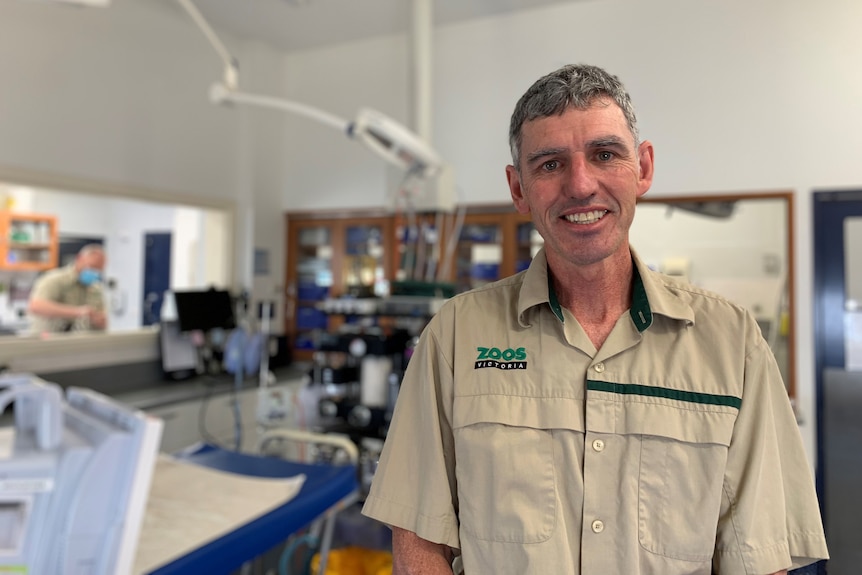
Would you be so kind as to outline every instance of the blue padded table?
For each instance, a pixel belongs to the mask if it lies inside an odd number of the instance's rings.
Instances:
[[[262,478],[286,478],[304,474],[306,478],[298,494],[291,500],[213,540],[149,572],[149,575],[165,575],[199,573],[218,574],[231,572],[285,540],[292,534],[305,527],[328,510],[357,492],[359,488],[356,466],[348,465],[305,464],[278,458],[235,452],[207,444],[201,444],[191,449],[175,454],[175,458],[216,470]],[[213,493],[214,505],[218,505],[218,493]]]

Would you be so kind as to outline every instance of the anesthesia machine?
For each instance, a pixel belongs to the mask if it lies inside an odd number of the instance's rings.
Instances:
[[[14,424],[0,428],[0,572],[27,575],[124,575],[130,573],[142,524],[162,430],[161,421],[120,405],[100,394],[81,388],[68,388],[64,397],[61,387],[30,375],[0,375],[0,410],[14,403]]]

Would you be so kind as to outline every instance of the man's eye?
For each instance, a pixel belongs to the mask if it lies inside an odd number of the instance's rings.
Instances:
[[[546,171],[552,171],[556,170],[559,166],[559,162],[555,160],[549,160],[551,161],[544,162],[542,166],[543,170]]]
[[[614,154],[612,152],[608,151],[602,151],[597,154],[597,156],[599,160],[604,162],[612,160],[614,158]]]

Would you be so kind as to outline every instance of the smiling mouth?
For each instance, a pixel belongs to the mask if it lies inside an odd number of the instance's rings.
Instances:
[[[570,214],[562,217],[570,223],[581,224],[588,224],[597,222],[607,214],[608,210],[594,210],[594,211],[572,214]]]

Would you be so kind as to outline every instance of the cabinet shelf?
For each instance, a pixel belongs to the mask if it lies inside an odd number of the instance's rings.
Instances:
[[[43,271],[56,267],[58,258],[57,221],[55,216],[38,214],[13,212],[6,210],[0,210],[0,270],[15,271]]]
[[[52,248],[52,244],[48,243],[15,242],[9,242],[8,249],[13,250],[47,250]]]

